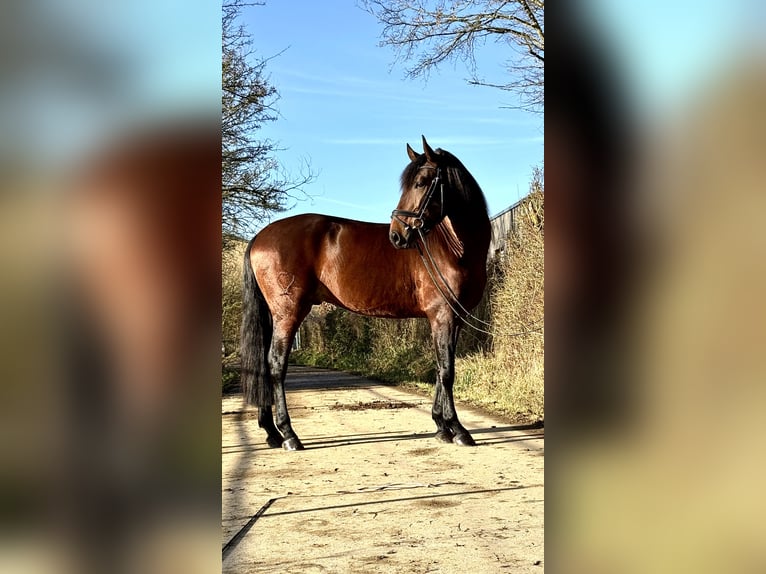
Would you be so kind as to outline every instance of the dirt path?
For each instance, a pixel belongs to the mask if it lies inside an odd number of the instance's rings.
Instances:
[[[268,448],[253,411],[243,411],[240,395],[223,398],[223,517],[224,572],[247,574],[251,572],[300,573],[448,573],[543,572],[543,431],[505,423],[459,404],[460,418],[479,444],[473,448],[438,443],[433,437],[435,429],[430,417],[430,399],[355,376],[326,370],[292,367],[288,376],[288,404],[294,427],[307,450],[294,452]]]

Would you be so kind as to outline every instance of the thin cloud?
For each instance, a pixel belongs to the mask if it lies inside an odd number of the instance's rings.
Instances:
[[[351,208],[376,213],[381,210],[381,205],[361,204],[320,196],[314,198],[315,200]]]
[[[334,145],[399,145],[403,142],[401,138],[330,138],[321,140],[321,143],[325,144]]]
[[[411,104],[416,104],[434,106],[440,106],[445,105],[443,101],[437,99],[386,93],[380,90],[363,90],[316,87],[296,86],[287,86],[280,89],[281,93],[286,93],[290,92],[302,94],[348,98],[369,100],[373,99],[377,100],[403,102]],[[333,85],[343,85],[341,82]]]

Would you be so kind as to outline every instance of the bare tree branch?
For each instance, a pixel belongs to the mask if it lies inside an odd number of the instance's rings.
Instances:
[[[461,61],[467,66],[471,75],[470,84],[489,86],[518,93],[524,108],[541,112],[543,105],[544,79],[544,0],[361,0],[363,7],[383,24],[381,45],[393,47],[397,61],[409,63],[406,72],[409,77],[427,76],[432,70],[444,62],[456,60]],[[512,53],[503,65],[508,76],[508,82],[492,82],[479,77],[475,54],[488,41],[505,44]]]
[[[268,219],[270,214],[284,210],[305,185],[315,178],[307,162],[299,176],[292,176],[287,174],[274,155],[281,150],[276,143],[268,139],[259,138],[258,132],[268,122],[275,121],[279,115],[276,106],[279,94],[266,75],[266,66],[271,58],[256,57],[252,52],[250,35],[237,21],[243,7],[264,4],[239,0],[225,0],[222,10],[222,223],[224,238],[252,233],[256,225]]]

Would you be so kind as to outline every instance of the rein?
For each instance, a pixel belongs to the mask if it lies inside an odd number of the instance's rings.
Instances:
[[[462,305],[441,271],[436,263],[425,239],[425,235],[422,230],[417,228],[423,247],[421,250],[420,242],[416,244],[420,256],[432,282],[442,297],[458,318],[469,327],[479,332],[492,336],[495,335],[491,332],[469,322],[468,318],[488,327],[491,327],[491,324],[475,316]],[[439,284],[434,275],[431,267],[435,270],[452,299],[450,299]],[[428,262],[423,252],[424,249],[428,257]],[[432,266],[427,265],[429,260]]]
[[[477,326],[467,321],[470,319],[491,328],[491,324],[475,316],[462,305],[441,271],[436,263],[425,239],[425,235],[421,229],[417,229],[423,246],[422,249],[419,243],[416,246],[422,261],[434,285],[444,300],[459,319],[466,325],[474,330],[494,337],[494,333],[483,328]],[[542,321],[537,321],[532,328],[526,330],[508,334],[511,337],[521,336],[540,331],[540,325]],[[431,269],[428,264],[428,260],[436,272],[451,297],[451,300],[447,295],[437,281]],[[423,251],[424,250],[428,257],[427,261]]]

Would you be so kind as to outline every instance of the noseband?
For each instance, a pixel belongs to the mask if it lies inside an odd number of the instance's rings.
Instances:
[[[440,214],[434,225],[438,224],[444,217],[444,184],[441,180],[441,168],[426,165],[418,169],[436,169],[436,176],[432,181],[427,192],[423,197],[418,207],[417,211],[411,211],[395,209],[390,216],[400,222],[404,227],[406,231],[410,231],[414,229],[422,230],[423,234],[431,230],[426,227],[424,216],[425,212],[432,200],[438,185],[440,192]],[[413,222],[411,225],[404,221],[404,217],[412,218]]]

